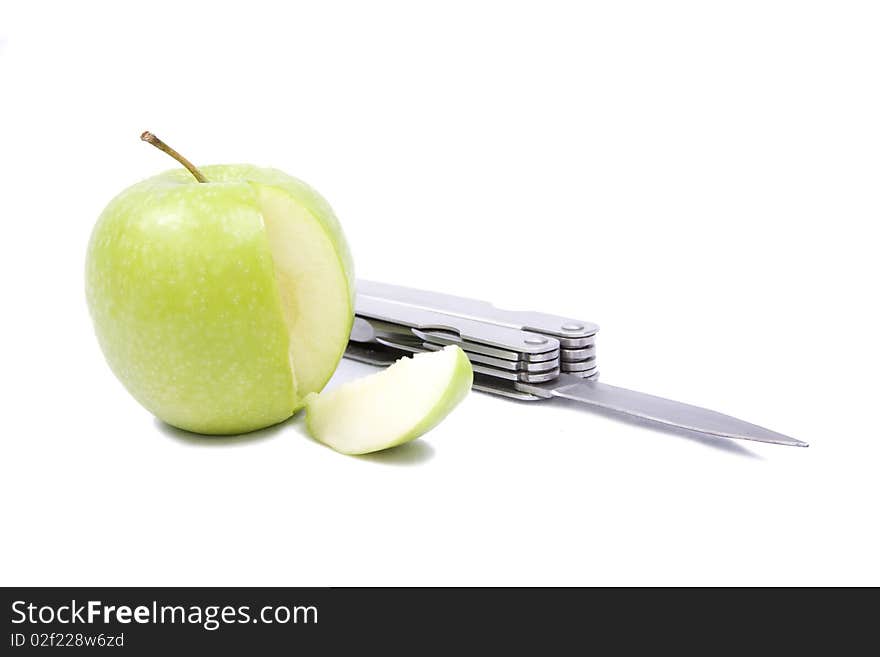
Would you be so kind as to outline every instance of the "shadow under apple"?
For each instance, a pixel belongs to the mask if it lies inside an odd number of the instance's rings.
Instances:
[[[426,462],[434,457],[435,451],[431,444],[418,439],[392,448],[353,457],[359,460],[397,466],[415,465]]]
[[[160,432],[179,442],[187,445],[212,447],[235,446],[245,445],[269,439],[280,432],[285,426],[294,423],[297,419],[297,414],[287,419],[274,425],[246,433],[227,435],[211,435],[195,433],[178,428],[168,424],[158,418],[154,418],[154,423]]]
[[[224,435],[208,435],[191,432],[172,426],[155,417],[154,423],[160,432],[176,441],[189,446],[208,447],[234,447],[243,446],[269,439],[282,432],[285,427],[292,426],[302,437],[330,450],[307,434],[304,428],[303,414],[300,412],[280,423],[244,434]],[[368,454],[346,457],[363,461],[387,465],[401,466],[416,465],[427,461],[434,457],[435,450],[428,442],[416,440],[392,448]],[[345,454],[338,458],[346,458]]]

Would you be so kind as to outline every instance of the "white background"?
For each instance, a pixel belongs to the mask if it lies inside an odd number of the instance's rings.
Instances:
[[[2,583],[39,585],[880,584],[878,524],[878,220],[880,216],[880,13],[875,2],[624,2],[262,3],[4,3],[0,13],[0,207],[3,296],[3,420],[0,477]],[[279,167],[311,183],[332,202],[350,239],[359,276],[484,298],[503,306],[567,314],[599,323],[602,380],[714,408],[811,442],[810,449],[689,438],[630,424],[564,404],[524,404],[473,393],[445,423],[412,446],[369,458],[344,457],[306,438],[299,418],[249,437],[202,439],[162,426],[132,400],[102,361],[85,306],[82,275],[88,233],[105,203],[127,185],[173,165],[137,138],[147,128],[199,163],[250,162]],[[336,381],[370,370],[344,361]]]

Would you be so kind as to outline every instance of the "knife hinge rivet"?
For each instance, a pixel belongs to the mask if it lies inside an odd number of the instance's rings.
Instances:
[[[564,323],[561,328],[566,331],[579,331],[584,329],[584,326],[582,324],[572,323]]]
[[[546,338],[536,337],[529,337],[524,340],[525,344],[536,345],[544,344],[547,342]]]

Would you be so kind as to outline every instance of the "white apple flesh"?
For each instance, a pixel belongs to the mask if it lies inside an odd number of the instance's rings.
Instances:
[[[471,389],[473,378],[472,367],[465,353],[458,346],[449,346],[438,352],[424,353],[402,358],[383,371],[343,385],[323,393],[310,395],[306,400],[308,432],[317,440],[339,452],[352,455],[365,454],[397,446],[417,438],[436,426],[460,403]]]

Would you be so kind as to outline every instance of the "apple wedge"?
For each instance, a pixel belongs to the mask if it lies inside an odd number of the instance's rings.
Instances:
[[[402,358],[385,370],[319,394],[312,394],[306,399],[307,429],[315,439],[344,454],[356,455],[369,453],[400,445],[417,438],[436,426],[462,401],[471,388],[473,377],[472,367],[465,353],[458,346],[447,346],[443,350]]]

